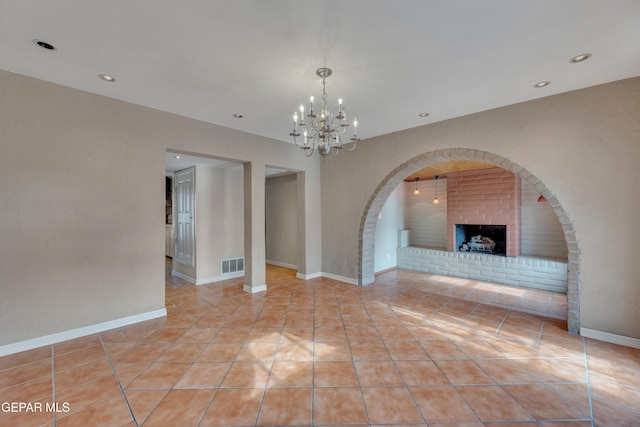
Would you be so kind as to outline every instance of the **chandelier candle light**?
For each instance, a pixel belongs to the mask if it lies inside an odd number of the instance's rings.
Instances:
[[[315,72],[322,80],[322,105],[319,115],[313,109],[314,96],[310,96],[310,105],[309,112],[305,117],[309,120],[305,122],[304,105],[300,105],[299,109],[300,117],[296,111],[293,116],[293,130],[289,135],[293,137],[294,143],[300,148],[304,150],[307,157],[311,156],[315,149],[324,157],[331,153],[337,156],[342,148],[352,152],[356,147],[356,143],[359,139],[357,133],[357,118],[353,122],[353,136],[345,142],[343,137],[349,125],[346,118],[346,113],[342,99],[338,99],[338,113],[334,116],[327,106],[326,79],[332,74],[332,70],[328,68],[320,68]],[[302,135],[303,141],[296,139]]]

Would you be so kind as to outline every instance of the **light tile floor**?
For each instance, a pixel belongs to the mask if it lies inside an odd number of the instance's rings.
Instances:
[[[297,280],[292,270],[268,266],[268,292],[251,295],[243,292],[241,279],[197,287],[167,275],[166,288],[167,317],[0,358],[0,426],[163,426],[346,425],[504,427],[640,426],[640,351],[576,336],[566,333],[566,296],[538,291],[525,291],[491,283],[398,270],[379,275],[373,285],[362,288],[324,278],[307,281]],[[11,412],[4,402],[29,402],[36,411]],[[45,410],[51,402],[58,402],[58,413]]]

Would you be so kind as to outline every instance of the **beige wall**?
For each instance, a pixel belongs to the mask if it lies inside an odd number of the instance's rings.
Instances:
[[[359,234],[366,206],[372,196],[396,167],[402,169],[403,177],[413,172],[406,162],[424,153],[438,154],[438,150],[463,148],[485,151],[509,160],[529,171],[556,197],[570,221],[565,230],[574,230],[578,245],[580,326],[587,328],[640,339],[640,265],[637,261],[635,230],[640,206],[640,77],[509,106],[363,141],[354,153],[344,153],[322,164],[323,271],[352,278],[358,278]]]
[[[298,237],[297,232],[297,178],[295,173],[266,179],[266,205],[265,210],[266,228],[266,259],[274,264],[297,268],[297,261],[298,257],[297,246]]]
[[[0,277],[0,346],[161,309],[164,305],[164,157],[167,149],[252,162],[259,160],[263,172],[266,164],[305,172],[304,223],[311,227],[320,223],[320,169],[318,157],[307,158],[296,148],[288,144],[32,79],[0,70]],[[316,229],[304,236],[305,274],[320,273],[320,230]]]
[[[197,283],[202,283],[220,279],[220,259],[243,257],[244,252],[243,205],[243,171],[242,166],[229,169],[196,166],[196,217],[195,229],[196,249]]]
[[[416,183],[403,183],[405,195],[405,203],[406,227],[410,231],[409,236],[409,245],[414,246],[443,250],[447,250],[447,179],[440,177],[438,180],[438,197],[441,204],[434,205],[432,202],[435,192],[434,180],[425,180],[418,182],[417,188],[420,192],[419,196],[413,193],[416,187]]]
[[[375,234],[375,258],[374,271],[377,272],[396,267],[397,265],[397,250],[399,243],[398,235],[400,231],[405,229],[405,202],[406,198],[404,186],[400,185],[391,193],[378,217],[378,222]]]
[[[567,244],[562,227],[549,203],[536,201],[540,195],[539,191],[525,181],[521,181],[522,185],[521,218],[521,254],[527,256],[531,256],[551,258],[558,260],[567,260],[568,254]]]

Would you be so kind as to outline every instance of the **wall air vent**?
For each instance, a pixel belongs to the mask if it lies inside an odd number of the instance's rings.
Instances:
[[[220,268],[221,274],[227,274],[239,272],[244,272],[244,257],[237,258],[221,259],[220,263],[222,264]]]

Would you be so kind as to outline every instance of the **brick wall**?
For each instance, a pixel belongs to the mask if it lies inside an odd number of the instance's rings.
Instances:
[[[520,255],[520,223],[521,185],[519,176],[501,168],[495,168],[472,171],[467,171],[449,174],[447,176],[447,250],[455,253],[455,224],[507,225],[506,250],[507,257],[516,257]]]
[[[568,288],[568,281],[567,262],[548,260],[523,256],[516,258],[509,258],[478,253],[460,252],[447,252],[424,248],[406,247],[397,249],[397,259],[399,268],[442,275],[482,280],[514,286],[566,293]]]

